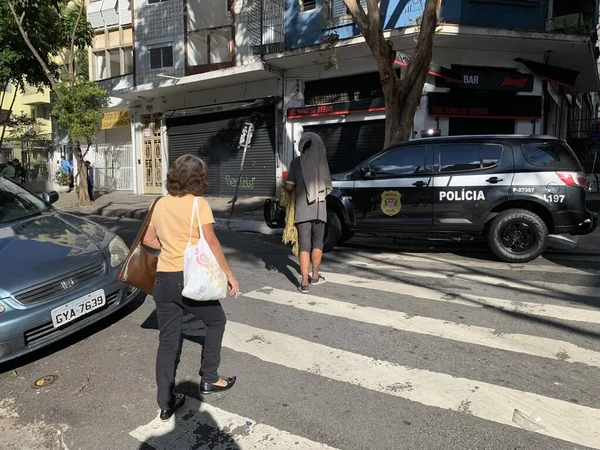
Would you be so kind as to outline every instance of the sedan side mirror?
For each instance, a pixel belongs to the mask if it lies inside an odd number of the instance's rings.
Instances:
[[[46,191],[42,193],[42,198],[46,203],[51,204],[53,204],[57,202],[59,198],[59,194],[55,191]]]
[[[373,174],[371,167],[367,165],[368,166],[363,166],[360,170],[360,174],[361,178],[366,179],[372,178]]]

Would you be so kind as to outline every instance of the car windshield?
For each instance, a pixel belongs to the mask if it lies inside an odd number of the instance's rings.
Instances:
[[[19,186],[18,184],[0,176],[0,224],[20,219],[38,214],[47,209],[48,205],[43,200]]]

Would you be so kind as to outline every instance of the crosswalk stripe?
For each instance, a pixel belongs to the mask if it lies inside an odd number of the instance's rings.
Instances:
[[[532,315],[572,321],[600,324],[600,311],[595,310],[513,300],[507,300],[457,292],[445,292],[441,290],[417,286],[401,282],[392,282],[380,280],[374,280],[343,274],[329,272],[321,274],[329,281],[333,283],[382,291],[425,299],[474,307],[492,307],[500,310],[527,315]]]
[[[285,291],[269,287],[264,288],[244,294],[245,297],[293,307],[311,312],[333,316],[375,325],[394,328],[398,330],[417,333],[492,348],[574,363],[581,363],[595,367],[600,367],[600,352],[583,348],[568,342],[523,334],[502,333],[490,328],[463,324],[421,316],[409,316],[402,311],[388,310],[328,299],[323,297]]]
[[[139,427],[129,433],[134,438],[151,446],[156,450],[164,450],[202,448],[209,448],[213,450],[230,450],[234,448],[242,450],[282,449],[307,450],[336,450],[332,447],[306,439],[268,425],[257,423],[252,420],[221,409],[187,396],[185,405],[167,422],[163,422],[157,417],[149,423]],[[197,434],[197,429],[203,429],[207,427],[215,431]]]
[[[562,253],[554,252],[545,254],[539,261],[547,260],[552,263],[554,261],[567,261],[590,262],[600,262],[600,256],[581,254],[573,254],[568,252]],[[449,262],[455,262],[455,260],[436,256],[434,253],[405,252],[400,251],[396,252],[379,252],[376,254],[369,254],[368,257],[387,258],[395,259],[402,258],[410,259],[415,258],[423,261],[431,258],[437,258],[445,259]],[[335,251],[341,254],[345,253],[352,254],[364,254],[364,251],[351,248],[340,248]],[[469,255],[469,257],[480,255],[485,256],[492,257],[490,252],[486,251],[482,251]],[[526,267],[533,263],[523,263],[522,265]],[[488,264],[504,264],[502,263],[488,262]],[[466,247],[462,250],[469,250]],[[468,262],[466,259],[461,262]],[[479,265],[479,259],[476,264]],[[532,264],[538,265],[536,262]]]
[[[460,412],[505,425],[518,426],[511,421],[515,408],[527,414],[537,410],[542,411],[544,429],[538,433],[600,450],[600,410],[514,389],[498,386],[492,384],[404,366],[341,350],[280,333],[229,321],[224,338],[224,346],[232,350],[251,355],[264,361],[398,397],[429,406]]]
[[[548,292],[548,291],[565,294],[586,296],[591,297],[600,297],[600,288],[583,286],[574,286],[565,284],[542,281],[533,281],[519,282],[491,276],[468,273],[463,273],[440,269],[441,270],[432,271],[416,269],[406,269],[397,266],[370,264],[354,264],[350,261],[349,264],[359,267],[376,270],[392,270],[396,273],[401,273],[409,276],[422,277],[441,279],[462,279],[499,287],[506,287],[520,290],[536,292]]]
[[[505,270],[511,272],[531,272],[554,273],[581,275],[600,275],[600,270],[585,269],[586,270],[554,265],[520,264],[497,263],[482,261],[471,261],[451,260],[431,255],[415,256],[409,256],[386,254],[369,257],[370,261],[362,260],[352,260],[348,261],[344,260],[343,263],[366,268],[371,267],[381,269],[400,269],[407,268],[401,264],[402,262],[421,263],[429,266],[432,264],[442,264],[471,270],[475,269],[489,269],[497,271]],[[411,263],[411,267],[415,267]]]

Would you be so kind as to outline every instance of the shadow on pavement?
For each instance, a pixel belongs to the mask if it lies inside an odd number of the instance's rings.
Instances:
[[[220,429],[219,425],[208,411],[203,410],[202,401],[200,397],[198,384],[191,382],[181,382],[175,388],[175,392],[186,394],[186,402],[174,415],[169,421],[163,422],[157,417],[147,425],[139,428],[133,432],[136,438],[143,441],[138,450],[149,450],[202,449],[221,448],[229,450],[236,450],[240,448],[229,433]]]

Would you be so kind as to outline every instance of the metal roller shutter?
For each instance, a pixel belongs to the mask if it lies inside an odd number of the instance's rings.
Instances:
[[[383,149],[385,137],[385,120],[373,120],[369,121],[362,121],[347,123],[307,126],[303,127],[305,132],[313,132],[319,135],[325,144],[330,169],[332,173],[338,173],[348,171],[369,157],[377,153]]]
[[[177,158],[185,154],[193,154],[201,157],[208,164],[209,184],[206,195],[234,196],[243,150],[237,148],[244,121],[253,111],[259,111],[267,115],[259,127],[255,129],[251,147],[248,148],[240,188],[239,195],[262,196],[273,196],[276,188],[275,145],[275,124],[274,107],[256,109],[249,109],[216,114],[181,117],[166,120],[169,146],[169,164],[173,163]]]

